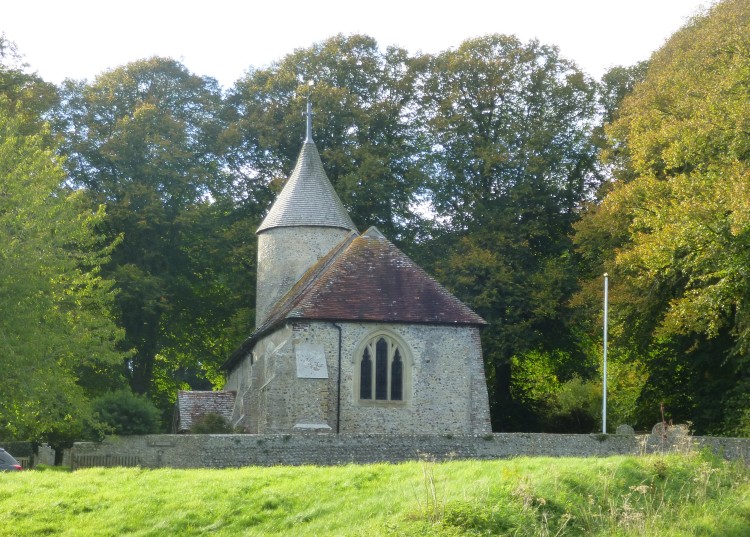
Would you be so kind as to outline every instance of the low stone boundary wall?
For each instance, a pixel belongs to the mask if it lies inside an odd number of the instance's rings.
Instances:
[[[21,464],[24,469],[30,469],[39,464],[54,465],[55,457],[54,451],[49,445],[45,444],[40,445],[32,442],[14,441],[0,441],[0,447],[4,448],[10,454]]]
[[[577,457],[645,454],[707,448],[728,459],[750,461],[750,439],[695,437],[680,435],[577,435],[521,433],[498,433],[484,436],[372,435],[339,435],[325,433],[295,435],[151,435],[109,438],[100,443],[90,442],[76,443],[71,454],[72,469],[95,466],[139,466],[149,468],[169,467],[176,468],[217,468],[280,465],[334,465],[354,463],[402,462],[427,457],[438,460],[459,459],[494,459],[518,456],[573,456]]]

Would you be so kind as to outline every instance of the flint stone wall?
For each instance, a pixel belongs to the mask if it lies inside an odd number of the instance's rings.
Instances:
[[[339,331],[331,322],[290,322],[259,340],[252,351],[253,360],[247,357],[230,373],[224,389],[237,391],[232,425],[250,434],[298,434],[298,428],[338,430],[343,434],[399,434],[401,430],[426,435],[483,435],[491,431],[488,397],[478,328],[470,326],[418,325],[393,323],[341,323],[341,370],[339,383]],[[381,332],[401,341],[404,361],[404,400],[398,403],[362,402],[358,396],[358,361],[365,343]],[[299,346],[314,344],[319,346],[325,358],[325,378],[300,378],[297,373],[296,353]]]
[[[675,452],[707,448],[728,459],[750,462],[750,439],[703,437],[673,437],[649,435],[634,436],[616,435],[573,435],[518,433],[498,433],[478,436],[426,435],[340,435],[317,434],[282,435],[151,435],[111,438],[99,443],[76,443],[72,450],[72,465],[73,469],[94,466],[139,466],[149,468],[224,468],[248,466],[294,465],[336,465],[352,463],[362,464],[383,462],[394,463],[433,457],[437,460],[462,459],[495,459],[519,456],[551,456],[598,457]]]
[[[348,236],[352,231],[334,227],[296,226],[294,227],[277,227],[263,231],[258,235],[256,311],[256,326],[261,326],[272,307],[302,276],[310,268]]]

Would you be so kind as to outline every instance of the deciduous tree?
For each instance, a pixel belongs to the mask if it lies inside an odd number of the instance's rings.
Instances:
[[[750,259],[750,140],[750,7],[745,1],[725,0],[681,29],[651,59],[646,77],[624,101],[608,131],[610,146],[608,156],[618,178],[607,197],[581,224],[577,238],[583,252],[617,277],[611,300],[618,324],[614,328],[623,345],[639,346],[651,363],[650,400],[654,407],[658,398],[675,401],[672,411],[676,419],[692,419],[700,431],[731,431],[741,417],[735,410],[748,405],[750,330],[748,300],[750,285],[747,269]],[[671,384],[669,376],[660,373],[666,363],[684,382]]]
[[[91,416],[86,399],[97,391],[118,385],[117,366],[124,357],[116,348],[122,334],[111,320],[112,284],[101,277],[100,266],[107,261],[110,250],[109,242],[96,231],[104,216],[103,210],[91,208],[80,193],[65,187],[66,177],[46,134],[26,134],[28,125],[23,114],[9,115],[6,110],[9,103],[0,96],[0,312],[0,408],[0,437],[43,440],[59,445],[79,438]]]
[[[67,81],[64,88],[60,130],[67,140],[65,152],[72,183],[89,197],[93,205],[102,204],[108,209],[103,229],[110,238],[120,238],[105,271],[116,283],[118,321],[125,330],[125,347],[133,353],[124,368],[135,393],[148,393],[166,409],[182,378],[215,380],[215,370],[225,358],[227,350],[223,332],[237,289],[221,279],[221,268],[231,248],[216,250],[215,244],[234,223],[229,215],[232,211],[230,182],[216,144],[223,127],[221,120],[222,94],[215,80],[192,75],[181,63],[163,57],[138,61],[102,74],[91,83]]]
[[[15,43],[9,40],[4,33],[0,33],[0,95],[4,96],[0,104],[6,112],[15,115],[22,115],[24,120],[18,126],[23,134],[47,132],[43,130],[44,121],[48,118],[48,114],[58,100],[57,93],[55,86],[42,80],[38,75],[29,72]]]
[[[431,207],[441,224],[443,235],[429,246],[443,253],[433,258],[440,278],[491,323],[483,334],[495,428],[507,430],[527,428],[529,418],[511,397],[511,358],[536,350],[570,347],[571,335],[565,323],[565,303],[575,286],[575,266],[569,252],[571,245],[569,235],[579,207],[595,185],[595,148],[590,137],[595,123],[595,85],[574,64],[560,57],[557,49],[534,41],[523,43],[511,36],[493,35],[466,41],[454,50],[421,59],[426,65],[422,81],[422,110],[429,148],[429,188]]]

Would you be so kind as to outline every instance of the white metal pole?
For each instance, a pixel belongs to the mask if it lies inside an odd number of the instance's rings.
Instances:
[[[603,333],[603,398],[602,421],[602,433],[606,435],[607,429],[606,425],[607,411],[607,348],[608,326],[608,274],[604,272],[604,310]]]

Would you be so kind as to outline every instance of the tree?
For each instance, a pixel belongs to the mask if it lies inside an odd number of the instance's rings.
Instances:
[[[533,356],[530,351],[563,348],[575,353],[570,331],[565,322],[565,304],[575,287],[575,273],[569,236],[580,205],[596,184],[594,146],[590,138],[595,121],[595,85],[570,62],[560,57],[556,48],[533,41],[525,44],[511,36],[494,35],[465,41],[457,49],[424,58],[422,113],[430,152],[427,162],[430,171],[428,184],[431,207],[441,224],[440,234],[427,247],[440,254],[432,260],[439,278],[490,322],[483,335],[495,429],[528,429],[532,417],[512,399],[511,370],[513,356]]]
[[[92,401],[92,407],[100,423],[106,427],[106,432],[119,435],[139,435],[156,433],[159,429],[159,411],[146,396],[138,396],[127,389],[103,394]]]
[[[117,383],[116,366],[124,357],[116,348],[122,334],[111,320],[111,307],[114,296],[111,282],[102,278],[99,267],[106,262],[112,246],[95,230],[105,215],[101,210],[91,210],[80,193],[65,187],[66,177],[52,147],[48,147],[49,133],[26,134],[25,114],[8,115],[8,100],[0,98],[0,267],[0,370],[0,436],[49,441],[54,446],[59,447],[81,437],[85,426],[92,418],[87,399],[99,390]]]
[[[232,168],[241,178],[239,195],[248,203],[255,203],[265,211],[273,199],[271,187],[291,174],[304,137],[304,122],[301,115],[308,94],[314,102],[314,138],[329,178],[359,229],[374,225],[393,240],[408,244],[418,231],[422,220],[411,210],[418,199],[423,178],[417,158],[420,149],[414,116],[416,108],[413,63],[405,50],[389,46],[383,53],[373,38],[361,35],[345,36],[339,35],[305,49],[299,49],[267,68],[250,70],[247,76],[236,83],[228,96],[230,124],[225,140]]]
[[[620,106],[625,97],[631,93],[637,84],[641,82],[645,78],[649,65],[649,61],[642,61],[630,66],[616,66],[611,68],[603,75],[599,85],[599,101],[602,111],[602,124],[609,124],[617,117]]]
[[[44,132],[43,128],[45,119],[58,100],[55,86],[45,82],[38,76],[27,72],[27,66],[24,62],[15,44],[7,39],[4,33],[0,33],[0,93],[3,97],[2,106],[5,112],[14,115],[23,115],[24,120],[18,127],[23,134],[38,133]]]
[[[572,219],[582,197],[591,187],[590,180],[595,179],[590,172],[595,155],[589,139],[595,116],[595,85],[570,62],[559,57],[557,49],[534,41],[524,44],[512,36],[493,35],[466,41],[456,49],[426,59],[428,66],[424,82],[423,106],[432,147],[430,192],[432,205],[438,215],[449,219],[449,229],[461,231],[483,226],[505,208],[535,189],[541,191],[535,202],[541,205],[525,204],[515,212],[538,210],[542,213],[550,212],[552,217]]]
[[[167,411],[178,387],[215,380],[215,372],[236,340],[228,344],[223,331],[231,315],[225,311],[238,298],[230,293],[237,290],[222,281],[220,267],[229,248],[216,251],[214,235],[226,237],[228,232],[218,226],[233,224],[230,182],[216,141],[224,126],[221,120],[222,94],[215,80],[193,75],[178,62],[163,57],[138,61],[102,74],[91,83],[65,82],[59,129],[67,141],[64,150],[72,183],[90,198],[92,206],[103,204],[107,210],[103,233],[120,241],[103,271],[116,282],[118,323],[125,329],[124,347],[133,353],[124,367],[132,388],[138,394],[148,393]],[[184,340],[186,334],[196,334],[190,341],[208,342],[188,350]]]
[[[750,145],[746,127],[750,121],[750,33],[750,8],[745,1],[727,0],[695,18],[671,38],[651,59],[646,77],[623,102],[607,132],[609,140],[608,162],[614,167],[616,179],[607,197],[580,224],[577,240],[583,253],[612,273],[617,284],[611,296],[616,319],[614,329],[620,345],[644,349],[651,376],[643,397],[654,408],[660,399],[674,401],[671,410],[676,419],[693,419],[699,432],[736,431],[748,404],[750,333],[748,301],[750,285],[746,269],[750,260]]]

